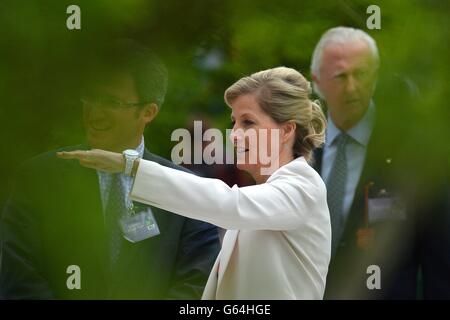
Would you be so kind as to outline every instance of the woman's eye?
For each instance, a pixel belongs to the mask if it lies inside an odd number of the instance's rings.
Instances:
[[[244,125],[249,126],[254,124],[254,122],[250,120],[244,120]]]

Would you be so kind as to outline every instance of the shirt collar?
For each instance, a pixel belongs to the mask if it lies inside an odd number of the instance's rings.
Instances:
[[[375,118],[375,104],[371,101],[367,110],[361,119],[356,125],[351,128],[346,132],[353,140],[366,147],[369,141],[373,127]],[[330,146],[341,132],[341,130],[336,127],[331,118],[328,114],[328,123],[326,137],[326,146]]]
[[[144,136],[142,136],[141,141],[139,145],[135,150],[139,153],[139,157],[142,158],[144,153],[145,145],[144,140]]]

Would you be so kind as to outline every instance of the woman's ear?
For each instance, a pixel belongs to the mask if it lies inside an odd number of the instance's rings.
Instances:
[[[293,121],[288,121],[282,125],[281,132],[281,142],[284,143],[285,143],[291,139],[291,137],[295,137],[296,129],[296,123]]]

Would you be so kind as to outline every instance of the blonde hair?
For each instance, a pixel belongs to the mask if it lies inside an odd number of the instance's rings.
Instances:
[[[314,101],[310,100],[311,88],[310,82],[306,80],[302,74],[292,68],[282,67],[278,67],[255,73],[249,76],[242,78],[229,87],[224,94],[225,101],[230,107],[232,102],[240,96],[247,94],[255,94],[256,99],[262,110],[268,114],[277,124],[281,124],[291,121],[296,122],[296,131],[293,149],[294,157],[302,156],[310,163],[312,159],[312,151],[324,143],[324,139],[326,125],[326,121],[323,113],[318,101]]]

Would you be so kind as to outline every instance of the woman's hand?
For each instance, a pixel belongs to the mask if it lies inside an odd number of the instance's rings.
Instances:
[[[64,159],[77,159],[81,165],[85,167],[107,172],[114,173],[118,173],[124,171],[125,162],[122,154],[98,149],[86,150],[88,151],[80,150],[73,151],[67,152],[57,152],[57,157]]]

